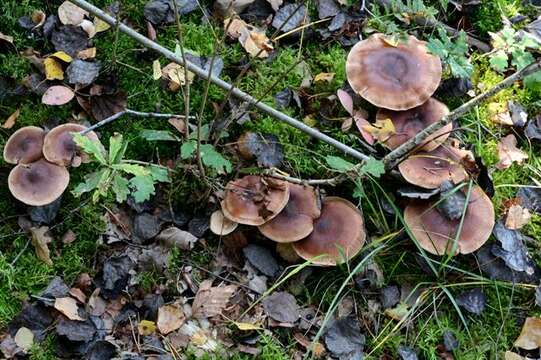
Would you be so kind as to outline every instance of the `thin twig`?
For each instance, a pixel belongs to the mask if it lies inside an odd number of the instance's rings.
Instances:
[[[286,175],[274,168],[270,168],[272,169],[267,169],[262,172],[262,176],[263,175],[290,182],[291,183],[302,185],[324,185],[335,186],[347,179],[348,175],[345,173],[339,175],[332,178],[324,179],[302,179],[293,177]]]
[[[457,108],[444,117],[439,121],[431,125],[418,133],[412,138],[385,156],[383,160],[387,169],[392,169],[398,164],[414,149],[434,133],[443,127],[467,113],[474,107],[503,90],[510,87],[516,82],[531,74],[541,70],[541,59],[520,70],[511,75],[485,92],[473,98]]]

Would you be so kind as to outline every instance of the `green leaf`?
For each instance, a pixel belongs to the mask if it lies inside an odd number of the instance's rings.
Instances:
[[[506,70],[508,66],[508,55],[502,50],[498,50],[490,56],[490,60],[489,61],[492,67],[496,70],[501,72]]]
[[[150,171],[145,167],[141,165],[136,164],[124,163],[119,163],[121,164],[116,164],[112,165],[113,169],[117,170],[137,176],[146,176],[150,175]]]
[[[219,173],[228,173],[232,171],[232,164],[218,152],[215,149],[211,144],[203,144],[200,148],[201,154],[201,158],[204,165],[212,168]]]
[[[527,66],[535,61],[535,60],[532,54],[528,52],[520,50],[517,50],[512,53],[513,57],[511,61],[512,65],[516,66],[518,70],[520,70]]]
[[[77,145],[79,147],[86,153],[92,156],[96,160],[103,165],[107,165],[106,156],[106,152],[102,145],[98,140],[94,141],[91,140],[85,136],[78,133],[72,133],[74,141]]]
[[[351,170],[354,166],[355,165],[339,157],[335,156],[328,155],[325,159],[326,159],[327,165],[333,169],[340,172],[345,172]]]
[[[72,190],[72,194],[76,197],[80,197],[83,193],[89,192],[97,188],[104,173],[108,169],[104,168],[98,171],[85,175],[84,182],[80,183]]]
[[[116,197],[116,201],[120,203],[126,201],[127,197],[130,192],[129,185],[130,182],[125,178],[118,174],[113,177],[111,185],[112,185],[112,191],[115,193]]]
[[[370,175],[376,178],[378,178],[385,173],[385,166],[383,162],[372,157],[369,158],[369,159],[364,162],[360,170],[362,173]]]
[[[122,134],[116,133],[110,137],[109,142],[109,164],[115,164],[119,163],[122,158],[127,147],[127,142],[123,144],[123,139]]]
[[[180,139],[169,131],[165,130],[153,130],[145,129],[147,130],[142,130],[139,135],[148,141],[180,141]]]
[[[432,53],[440,57],[443,62],[448,66],[452,75],[458,77],[470,77],[473,71],[473,67],[468,56],[468,45],[466,41],[466,35],[462,30],[454,40],[451,40],[444,29],[440,27],[438,30],[438,34],[439,38],[430,38],[427,45],[428,50]]]
[[[183,159],[187,159],[193,156],[197,146],[197,143],[194,141],[186,141],[188,142],[184,142],[181,146],[181,158]]]
[[[155,194],[155,190],[153,178],[149,176],[136,176],[130,179],[130,186],[135,190],[132,194],[135,201],[139,203],[144,201],[149,200],[151,195]]]
[[[150,170],[151,177],[152,177],[154,181],[165,182],[170,182],[169,171],[169,169],[159,166],[151,165],[146,169]]]
[[[210,129],[208,124],[206,124],[201,127],[201,140],[203,141],[207,141],[210,133]],[[189,136],[189,139],[192,140],[197,140],[197,131],[192,131]]]

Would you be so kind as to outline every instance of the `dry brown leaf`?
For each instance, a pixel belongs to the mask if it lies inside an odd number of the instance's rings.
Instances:
[[[533,350],[541,347],[541,318],[533,317],[528,317],[525,322],[522,328],[521,332],[519,336],[515,341],[514,346],[527,350]]]
[[[46,20],[46,13],[40,10],[36,10],[32,12],[31,18],[33,23],[35,24],[34,29],[41,27],[45,22]]]
[[[528,209],[515,204],[510,207],[507,212],[507,215],[505,223],[505,227],[515,230],[520,229],[529,222],[531,218],[531,214]]]
[[[64,78],[64,72],[62,68],[62,66],[59,61],[52,57],[49,57],[44,60],[44,64],[46,79],[49,80],[63,80]]]
[[[92,59],[96,57],[96,47],[91,47],[93,48],[88,48],[84,50],[79,51],[77,54],[77,58],[84,60],[87,59]]]
[[[70,244],[76,240],[76,235],[70,228],[62,237],[62,243],[65,244]]]
[[[157,322],[157,327],[161,334],[165,335],[180,328],[184,323],[186,319],[182,308],[180,304],[174,303],[176,304],[163,305],[158,309]]]
[[[323,72],[318,74],[314,77],[314,81],[317,82],[327,82],[329,83],[334,79],[335,73],[325,73]]]
[[[20,327],[14,337],[14,340],[18,347],[19,347],[25,351],[26,351],[30,350],[34,343],[34,336],[33,332],[29,329],[25,327]]]
[[[42,103],[48,105],[63,105],[71,101],[76,94],[69,88],[65,86],[59,85],[55,85],[48,88],[45,92],[42,97]]]
[[[518,164],[523,164],[524,160],[528,159],[528,155],[516,147],[517,143],[516,137],[512,134],[510,134],[500,140],[500,141],[497,145],[499,161],[496,165],[496,169],[504,169],[508,168],[515,162]]]
[[[505,125],[512,126],[514,125],[508,108],[507,103],[500,103],[494,102],[489,104],[488,105],[488,116],[491,121],[495,123]]]
[[[72,3],[68,1],[64,1],[58,8],[58,16],[61,23],[65,25],[79,25],[83,21],[85,16],[88,16],[88,11],[84,10]]]
[[[78,308],[76,300],[70,297],[63,297],[55,299],[54,308],[63,314],[71,320],[84,321],[84,319],[78,315]]]
[[[79,302],[79,303],[84,304],[86,303],[86,295],[83,293],[81,289],[77,288],[74,287],[69,290],[69,294]]]
[[[42,226],[38,228],[36,227],[29,228],[32,238],[31,242],[35,249],[36,254],[38,258],[47,264],[52,266],[53,263],[50,257],[50,251],[48,248],[48,244],[53,241],[53,238],[47,233],[49,229],[47,226]]]
[[[92,39],[96,34],[97,32],[94,23],[89,20],[84,19],[79,25],[88,35],[89,39]]]
[[[273,48],[271,41],[269,40],[264,31],[246,23],[242,20],[237,18],[227,19],[224,22],[224,26],[227,30],[227,34],[233,38],[238,39],[240,43],[249,54],[253,57],[265,58],[268,57]]]
[[[138,331],[140,335],[145,336],[149,336],[155,333],[156,329],[156,323],[152,321],[147,320],[143,320],[139,322],[138,327]]]
[[[185,134],[186,130],[186,124],[184,120],[180,118],[170,118],[168,121],[168,123],[174,127],[177,131],[182,134]]]
[[[170,81],[169,86],[170,90],[175,91],[179,89],[181,85],[183,85],[186,83],[185,78],[185,72],[184,68],[180,65],[175,63],[171,63],[162,68],[162,76]],[[188,71],[188,82],[191,84],[195,76],[193,73]]]
[[[325,352],[325,347],[319,342],[315,342],[315,343],[311,341],[302,334],[297,332],[293,335],[295,339],[295,340],[305,348],[308,350],[311,350],[316,358],[320,358]]]
[[[194,318],[207,318],[221,314],[222,310],[226,307],[230,297],[233,295],[237,288],[237,286],[233,285],[222,286],[216,287],[212,287],[212,281],[206,280],[200,284],[200,287],[195,297],[192,307],[192,313]]]
[[[375,121],[375,123],[361,126],[361,128],[369,134],[375,139],[380,142],[385,142],[392,135],[397,134],[393,123],[391,119],[380,119]]]
[[[16,122],[16,121],[20,114],[20,109],[18,109],[8,117],[2,126],[2,128],[9,129],[11,129],[14,125]]]
[[[516,353],[510,351],[506,351],[504,356],[504,360],[528,360],[528,359]]]
[[[155,59],[153,63],[153,79],[155,80],[159,80],[162,76],[162,71],[160,63],[158,59]]]
[[[95,316],[100,316],[104,314],[108,305],[105,302],[99,295],[101,291],[101,289],[100,288],[96,288],[90,297],[87,305],[87,309],[86,309],[89,314]]]

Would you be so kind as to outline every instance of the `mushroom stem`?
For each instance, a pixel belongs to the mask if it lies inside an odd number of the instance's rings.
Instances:
[[[541,59],[524,68],[511,75],[485,92],[477,96],[455,109],[445,116],[439,121],[426,128],[411,139],[398,147],[383,158],[385,164],[387,169],[392,169],[396,166],[414,149],[423,142],[431,135],[443,127],[467,113],[474,107],[503,90],[512,86],[516,81],[520,81],[525,77],[541,70]]]

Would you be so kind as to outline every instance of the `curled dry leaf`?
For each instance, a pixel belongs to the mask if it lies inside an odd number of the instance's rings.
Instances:
[[[50,251],[47,245],[54,239],[47,233],[50,228],[43,226],[38,228],[37,227],[33,227],[29,229],[32,237],[32,244],[35,248],[36,254],[38,258],[44,262],[49,265],[54,265],[50,257]]]
[[[48,105],[63,105],[71,101],[75,95],[73,91],[69,88],[65,86],[59,85],[55,85],[48,88],[45,92],[42,97],[42,103]]]
[[[518,164],[522,164],[524,160],[528,159],[528,155],[524,152],[516,147],[517,143],[516,137],[512,134],[510,134],[500,140],[500,141],[497,145],[499,160],[495,167],[500,170],[508,168],[515,162]]]
[[[170,333],[180,328],[184,323],[186,319],[182,308],[179,304],[175,303],[173,304],[165,305],[161,306],[158,310],[157,321],[156,325],[161,334],[165,335]]]
[[[541,318],[533,317],[528,317],[525,322],[519,336],[515,341],[514,346],[527,350],[533,350],[541,347]]]
[[[20,114],[20,109],[18,109],[10,115],[6,120],[2,126],[2,128],[6,129],[10,129],[14,126],[16,121]]]
[[[227,30],[227,34],[231,37],[239,40],[240,43],[249,54],[253,57],[265,58],[268,57],[273,48],[272,44],[266,35],[264,31],[246,23],[245,21],[237,18],[227,19],[224,22],[224,26]]]
[[[171,91],[175,91],[179,89],[181,85],[185,85],[186,81],[186,73],[184,69],[181,65],[175,63],[171,63],[167,65],[162,69],[162,75],[165,79],[169,80],[169,88]],[[195,76],[193,73],[188,71],[188,82],[191,84]]]
[[[237,289],[237,285],[232,285],[212,287],[212,281],[206,280],[201,283],[198,291],[195,297],[192,307],[192,315],[196,318],[207,318],[219,315],[226,306],[231,297]]]
[[[391,119],[380,119],[375,121],[375,123],[367,125],[362,125],[362,129],[370,134],[370,136],[380,142],[385,142],[388,138],[397,133]]]
[[[508,208],[505,224],[506,228],[516,230],[521,228],[529,222],[531,218],[531,214],[527,208],[523,208],[522,206],[515,204]]]
[[[55,298],[54,308],[63,314],[71,320],[84,321],[84,319],[78,315],[78,308],[76,300],[70,297]]]
[[[61,23],[65,25],[79,25],[83,21],[85,16],[88,16],[88,11],[84,10],[72,3],[68,1],[64,1],[58,8],[58,17]]]

